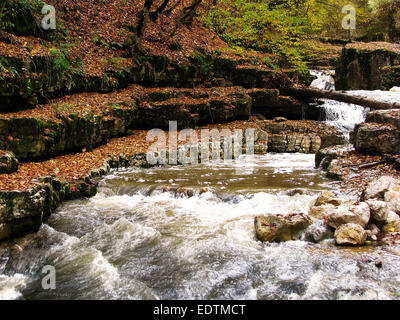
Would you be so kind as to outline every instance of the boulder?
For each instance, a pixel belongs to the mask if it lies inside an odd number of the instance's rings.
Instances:
[[[363,193],[363,196],[365,200],[376,198],[374,199],[384,199],[385,193],[391,189],[395,186],[399,184],[399,181],[390,176],[382,176],[377,179],[375,179],[369,183]]]
[[[332,213],[336,207],[334,205],[330,204],[325,204],[323,205],[310,207],[308,214],[313,217],[317,219],[324,220]]]
[[[394,212],[398,214],[400,214],[400,186],[398,185],[394,185],[391,189],[386,192],[385,191],[384,198],[385,202],[387,203],[389,208]]]
[[[350,135],[350,141],[354,146],[356,150],[362,153],[371,154],[400,154],[400,133],[398,129],[394,126],[390,124],[372,123],[363,123],[355,126],[354,130]]]
[[[356,125],[353,131],[350,135],[350,140],[357,151],[372,154],[400,154],[400,109],[391,109],[389,110],[378,110],[369,112],[364,123]]]
[[[387,123],[392,125],[399,129],[400,129],[400,110],[398,109],[392,109],[390,110],[376,110],[368,112],[365,122],[368,123],[378,123],[382,124]]]
[[[336,145],[338,146],[333,146],[320,149],[316,154],[315,158],[315,162],[316,168],[320,168],[326,171],[329,166],[331,161],[338,158],[338,157],[342,157],[351,152],[354,151],[354,147],[350,145]]]
[[[257,239],[261,241],[274,242],[280,242],[294,240],[298,239],[301,231],[302,231],[312,224],[312,220],[308,216],[303,214],[294,213],[292,214],[282,215],[274,214],[260,215],[255,217],[255,226]]]
[[[367,225],[370,219],[370,209],[367,203],[363,202],[357,205],[353,204],[343,204],[333,209],[332,212],[326,219],[327,224],[332,227],[336,229],[341,225],[351,223],[360,225],[364,229]]]
[[[340,161],[337,159],[335,159],[331,161],[327,169],[326,177],[337,180],[343,180],[343,175],[342,166],[340,165]]]
[[[367,233],[360,225],[352,223],[347,223],[340,226],[335,230],[334,237],[337,245],[363,245],[365,242],[367,238]]]
[[[394,220],[398,220],[399,218],[396,213],[393,212],[389,206],[387,202],[379,200],[374,199],[370,199],[365,202],[370,206],[371,219],[380,224],[385,224],[389,222]]]
[[[320,194],[315,203],[315,206],[319,206],[327,204],[331,204],[335,206],[338,206],[344,203],[343,202],[341,199],[334,197],[334,194],[331,192],[326,190]]]
[[[0,149],[0,174],[3,173],[10,173],[14,172],[18,170],[18,161],[14,154],[10,151],[1,151]]]

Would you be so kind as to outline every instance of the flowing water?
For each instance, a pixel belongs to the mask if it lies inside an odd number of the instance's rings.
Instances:
[[[325,113],[327,123],[334,126],[341,132],[342,132],[348,141],[350,132],[352,131],[355,125],[364,121],[367,113],[370,110],[361,106],[325,99],[321,99]],[[310,86],[311,87],[324,90],[335,90],[334,71],[328,70],[330,71],[311,71],[311,74],[318,78],[312,82]]]
[[[314,168],[314,155],[296,154],[269,154],[262,156],[243,156],[239,160],[228,162],[216,162],[194,166],[177,166],[142,169],[135,168],[113,171],[101,181],[96,197],[66,202],[62,204],[37,233],[0,245],[0,299],[398,299],[400,295],[400,247],[394,246],[343,248],[335,246],[331,233],[321,221],[315,221],[302,235],[300,240],[281,243],[262,243],[256,240],[254,228],[254,216],[263,213],[276,213],[307,212],[320,191],[333,187],[320,170]],[[324,101],[329,121],[346,134],[356,123],[364,120],[365,110],[360,107]],[[44,266],[54,266],[56,273],[56,289],[44,290],[42,285]],[[320,74],[313,86],[333,90],[334,83],[329,75]],[[397,93],[374,93],[361,91],[356,94],[372,94],[392,100]]]
[[[329,188],[329,182],[320,171],[314,168],[314,156],[302,154],[270,154],[253,158],[252,172],[237,172],[235,166],[246,166],[249,162],[248,155],[230,163],[217,162],[205,165],[142,169],[133,168],[113,172],[101,181],[97,195],[92,198],[66,202],[51,217],[47,224],[42,226],[39,232],[7,248],[0,262],[0,298],[17,299],[269,299],[396,299],[400,283],[400,250],[393,248],[369,248],[353,249],[336,247],[331,236],[315,244],[311,234],[322,237],[328,232],[321,222],[316,221],[303,235],[301,240],[280,243],[262,243],[256,240],[254,229],[254,216],[261,213],[275,213],[306,212],[321,190]],[[46,265],[54,266],[56,271],[56,290],[42,290],[42,268]],[[382,269],[375,266],[376,258],[382,261]]]
[[[349,135],[355,125],[365,121],[366,115],[370,110],[361,106],[324,99],[320,99],[324,102],[322,106],[325,110],[326,120],[327,123],[337,128],[349,141]],[[345,91],[349,94],[384,102],[389,102],[391,103],[400,101],[400,88],[394,87],[392,91],[372,90],[357,90]],[[317,78],[311,83],[310,87],[325,90],[335,90],[334,71],[332,70],[318,71],[312,70],[314,71],[309,72]]]

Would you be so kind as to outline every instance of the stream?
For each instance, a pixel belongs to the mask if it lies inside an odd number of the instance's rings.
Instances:
[[[254,216],[263,213],[306,213],[321,191],[334,188],[322,172],[314,167],[314,154],[269,154],[261,156],[243,156],[236,160],[188,166],[170,166],[147,169],[134,168],[114,170],[100,181],[97,195],[92,198],[64,202],[36,234],[28,235],[17,243],[11,243],[0,257],[0,299],[325,299],[398,299],[400,295],[400,247],[392,246],[349,248],[337,247],[329,234],[322,221],[315,221],[303,234],[300,240],[277,243],[262,243],[256,240],[254,229]],[[328,120],[347,134],[355,123],[363,121],[365,110],[359,107],[342,107],[325,100],[325,109],[333,110]],[[42,289],[43,266],[54,266],[56,273],[56,289]],[[247,166],[251,159],[253,164],[251,171],[235,170]],[[321,241],[314,242],[310,234],[321,235]],[[322,81],[313,86],[328,85]]]

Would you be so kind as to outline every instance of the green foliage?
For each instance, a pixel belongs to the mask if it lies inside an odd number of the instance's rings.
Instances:
[[[226,42],[232,46],[239,46],[248,49],[254,49],[266,53],[272,53],[276,60],[269,63],[273,65],[303,67],[301,41],[310,22],[304,17],[295,13],[294,10],[290,9],[291,1],[287,1],[285,4],[273,5],[275,1],[269,0],[257,2],[253,2],[242,0],[227,0],[222,2],[218,2],[216,6],[212,7],[203,18],[204,23],[218,33]]]
[[[372,20],[370,25],[368,29],[368,39],[371,39],[371,35],[376,37],[372,40],[400,41],[400,0],[369,0],[369,4],[371,8],[374,19]]]
[[[50,51],[51,56],[55,57],[54,58],[54,71],[58,73],[62,73],[62,72],[70,70],[70,63],[68,59],[66,58],[65,54],[58,49],[54,48],[51,48]]]
[[[214,2],[214,6],[202,13],[202,20],[207,26],[216,32],[233,48],[254,49],[271,55],[266,64],[272,67],[292,67],[305,71],[304,57],[312,53],[304,44],[307,39],[325,37],[339,39],[355,38],[364,36],[371,28],[371,23],[374,19],[368,0],[239,0],[220,0]],[[341,11],[345,5],[352,5],[356,11],[356,30],[351,32],[342,28],[342,21],[346,14]],[[400,0],[373,0],[377,2],[400,2]]]
[[[0,4],[0,30],[6,31],[20,35],[30,35],[35,34],[39,28],[39,17],[41,17],[41,10],[45,3],[39,0],[20,0],[16,1],[10,0],[2,0]]]
[[[3,80],[7,77],[14,77],[18,76],[18,70],[13,65],[6,57],[0,56],[0,80]]]

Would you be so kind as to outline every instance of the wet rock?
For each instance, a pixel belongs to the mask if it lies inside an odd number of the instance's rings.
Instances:
[[[308,135],[284,134],[282,135],[270,135],[268,141],[268,150],[271,152],[276,152],[281,153],[288,152],[292,153],[296,152],[307,153],[314,153],[318,151],[321,145],[321,137],[313,135]]]
[[[338,180],[342,180],[343,178],[343,174],[342,169],[343,169],[340,164],[339,160],[336,159],[331,161],[327,169],[327,174],[326,172],[327,177],[333,179]]]
[[[268,132],[265,131],[261,129],[257,129],[255,132],[255,137],[256,141],[262,140],[263,141],[268,141]]]
[[[370,219],[370,209],[367,203],[363,202],[357,205],[351,204],[343,204],[333,209],[331,215],[330,213],[326,219],[327,224],[332,227],[336,229],[341,225],[351,223],[360,225],[364,229],[367,225]]]
[[[369,183],[363,193],[363,196],[365,200],[376,198],[377,199],[384,199],[385,193],[390,190],[395,186],[399,186],[399,181],[390,176],[382,176],[377,179],[375,179]]]
[[[255,143],[254,146],[254,154],[259,155],[265,155],[267,153],[268,149],[268,144],[266,143]],[[246,149],[242,151],[244,151],[243,153],[247,152],[246,151]]]
[[[18,161],[14,154],[10,151],[1,151],[0,149],[0,173],[9,173],[16,172],[18,169]]]
[[[319,206],[327,204],[331,204],[335,206],[339,206],[339,205],[343,204],[343,201],[340,199],[334,196],[334,194],[330,191],[325,190],[325,191],[322,192],[317,199],[314,205],[317,206]]]
[[[342,157],[354,150],[354,147],[346,145],[336,145],[338,146],[333,146],[320,149],[316,154],[315,161],[316,167],[325,170],[328,168],[332,160]]]
[[[378,260],[375,261],[375,266],[378,268],[382,268],[383,266],[383,265],[382,261],[378,259]]]
[[[334,232],[329,228],[321,221],[317,222],[315,222],[302,232],[301,239],[301,240],[316,243],[320,242],[324,240],[333,238]]]
[[[298,188],[297,188],[290,190],[285,193],[289,196],[293,196],[298,195],[310,194],[309,193],[307,190]]]
[[[306,215],[302,214],[296,214],[280,215],[269,214],[265,215],[255,216],[255,224],[256,234],[257,238],[261,241],[274,242],[280,242],[294,240],[298,239],[300,232],[307,228],[308,226],[312,224],[312,220]]]
[[[196,192],[192,189],[191,188],[179,187],[170,186],[166,186],[162,188],[162,192],[166,192],[174,194],[175,197],[185,197],[189,198],[194,196]]]
[[[337,245],[363,245],[365,242],[367,238],[367,233],[360,225],[352,223],[341,224],[335,231],[334,236]]]

